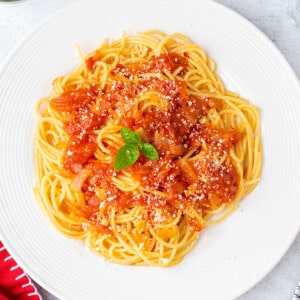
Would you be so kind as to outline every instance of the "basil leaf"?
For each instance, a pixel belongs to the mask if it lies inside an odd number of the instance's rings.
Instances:
[[[158,160],[159,158],[158,152],[157,152],[156,148],[152,145],[148,143],[144,143],[142,146],[142,150],[141,148],[143,155],[144,153],[144,156],[153,160]]]
[[[125,127],[121,127],[120,132],[123,139],[126,144],[140,144],[141,142],[140,136],[133,131]]]
[[[139,150],[137,145],[129,144],[127,144],[123,146],[118,150],[114,160],[114,171],[119,171],[134,164],[137,160],[139,156]]]
[[[159,158],[158,152],[154,146],[148,143],[143,143],[139,135],[133,131],[125,127],[121,126],[120,130],[121,136],[126,144],[118,150],[114,160],[114,171],[119,171],[128,167],[134,164],[138,159],[140,154],[139,150],[141,150],[145,157],[150,158],[148,159],[158,160]]]

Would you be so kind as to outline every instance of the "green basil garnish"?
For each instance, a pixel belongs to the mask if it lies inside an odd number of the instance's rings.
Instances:
[[[114,160],[114,171],[119,171],[128,167],[134,164],[138,160],[140,153],[139,148],[145,157],[150,159],[157,160],[159,159],[159,156],[157,150],[154,146],[149,143],[145,143],[141,140],[140,136],[133,131],[125,127],[121,127],[120,133],[122,138],[125,143],[122,147],[118,150]]]

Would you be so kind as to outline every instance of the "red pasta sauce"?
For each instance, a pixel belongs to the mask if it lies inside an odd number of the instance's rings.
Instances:
[[[131,208],[136,205],[143,207],[147,213],[143,216],[149,222],[156,222],[155,213],[156,209],[162,209],[163,215],[159,222],[168,222],[177,216],[179,212],[186,212],[190,206],[200,212],[205,209],[215,209],[223,203],[228,203],[234,200],[238,189],[239,179],[236,169],[229,158],[229,151],[242,138],[236,129],[217,129],[204,120],[211,109],[219,111],[222,107],[221,101],[213,98],[201,99],[187,93],[187,85],[185,81],[165,79],[147,76],[147,73],[161,73],[165,69],[172,73],[181,66],[180,75],[185,75],[187,63],[186,57],[173,54],[163,54],[149,61],[126,65],[119,64],[110,73],[108,83],[103,91],[95,85],[87,85],[78,90],[71,88],[52,100],[50,104],[56,110],[64,113],[64,128],[69,138],[63,155],[64,175],[80,182],[81,190],[84,196],[84,205],[78,208],[79,213],[88,219],[100,232],[113,234],[109,222],[108,208],[122,209]],[[120,191],[112,182],[112,177],[118,175],[113,169],[113,164],[101,163],[95,158],[94,154],[98,146],[95,131],[105,125],[106,120],[116,118],[116,112],[126,105],[126,110],[120,121],[120,125],[141,133],[142,140],[155,146],[159,154],[159,161],[147,159],[141,155],[136,163],[126,169],[146,190],[165,192],[168,196],[164,197],[148,192],[136,195],[131,192]],[[161,94],[167,103],[163,110],[154,109],[144,111],[140,110],[133,116],[136,96],[147,90],[153,90]],[[194,155],[199,153],[205,143],[205,157],[194,160],[181,160],[192,149],[196,149]],[[86,61],[86,67],[93,71],[99,58],[95,55]],[[187,220],[196,231],[202,230],[204,225],[191,217]],[[104,190],[103,199],[96,195],[96,189]],[[220,160],[225,154],[228,158],[220,164]],[[111,148],[111,156],[115,156],[116,150]],[[136,77],[143,80],[134,80]]]

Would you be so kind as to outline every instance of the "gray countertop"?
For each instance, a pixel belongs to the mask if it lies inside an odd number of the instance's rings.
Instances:
[[[286,58],[294,70],[299,79],[300,77],[300,23],[297,28],[295,22],[288,16],[288,1],[284,0],[219,0],[217,1],[241,14],[255,25],[270,38]],[[49,1],[39,0],[25,0],[16,2],[0,2],[0,66],[16,45],[35,27],[42,22],[46,18],[60,9],[74,2],[74,0],[53,0]],[[266,299],[279,300],[291,299],[296,285],[300,278],[300,232],[285,255],[270,273],[260,282],[243,296],[238,300]],[[38,289],[43,297],[43,299],[57,299],[42,288],[37,285]]]

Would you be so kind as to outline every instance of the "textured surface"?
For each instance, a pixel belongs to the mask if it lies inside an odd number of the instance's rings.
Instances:
[[[290,63],[299,77],[300,75],[300,53],[299,49],[300,39],[300,31],[287,16],[286,11],[286,1],[272,1],[218,1],[239,12],[262,30],[278,47]],[[0,61],[1,63],[15,45],[37,24],[41,22],[44,18],[73,1],[49,1],[41,6],[41,1],[33,0],[27,0],[16,3],[0,3]],[[265,277],[259,284],[241,298],[242,299],[290,299],[294,288],[300,277],[300,240],[298,236],[288,252],[270,274]],[[51,298],[47,293],[44,299]],[[280,172],[280,169],[274,170]],[[265,251],[271,251],[269,248]],[[17,159],[22,159],[22,156]]]

